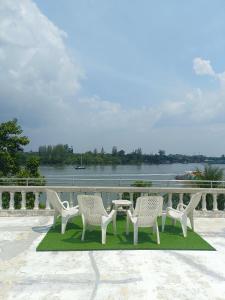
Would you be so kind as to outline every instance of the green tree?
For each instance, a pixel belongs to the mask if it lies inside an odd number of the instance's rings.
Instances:
[[[152,186],[152,182],[150,181],[145,181],[140,180],[136,181],[132,184],[130,185],[133,187],[150,187]],[[137,192],[133,194],[133,202],[135,208],[136,203],[136,199],[141,196],[141,193]],[[130,194],[128,193],[123,193],[122,198],[125,199],[130,200]]]
[[[116,156],[118,151],[117,152],[117,148],[118,147],[114,146],[112,148],[112,155],[115,156]]]
[[[29,183],[33,185],[45,185],[44,177],[40,176],[38,168],[39,168],[39,158],[32,155],[27,157],[23,162],[23,164],[25,160],[25,166],[21,166],[21,152],[23,152],[23,147],[29,143],[29,139],[25,136],[22,136],[22,130],[16,119],[0,124],[0,164],[1,176],[10,177],[15,176],[22,179],[17,180],[17,185],[22,185],[26,184],[23,178],[34,177],[39,179]],[[34,204],[34,193],[26,193],[26,208],[33,208]],[[4,208],[9,208],[9,193],[3,193],[2,202]],[[21,193],[15,193],[15,197],[14,197],[16,209],[21,207]]]
[[[102,158],[104,156],[105,152],[104,148],[103,147],[102,145],[101,151],[101,153],[100,151]]]
[[[0,174],[0,175],[5,176],[10,176],[15,174],[20,170],[18,153],[23,151],[23,146],[27,145],[29,143],[29,139],[25,136],[21,135],[23,131],[22,130],[20,126],[17,122],[17,119],[13,119],[13,120],[3,123],[0,124],[0,169],[2,174]]]

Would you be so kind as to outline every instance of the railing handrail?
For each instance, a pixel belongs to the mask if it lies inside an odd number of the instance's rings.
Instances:
[[[203,182],[208,183],[225,183],[225,180],[203,180],[179,179],[151,179],[152,182],[175,182],[194,183],[199,183]],[[69,179],[61,176],[54,177],[34,178],[30,177],[26,178],[8,177],[9,178],[6,177],[0,178],[0,182],[3,181],[36,181],[45,180],[49,178],[59,178],[63,180],[68,180],[68,181],[76,177],[77,176],[72,175]],[[97,178],[88,178],[84,179],[76,178],[76,181],[97,181],[95,180],[102,181],[112,181],[112,179],[106,179],[95,177]],[[119,178],[117,180],[123,181],[127,181],[130,179],[124,178]],[[139,178],[137,178],[132,178],[132,180],[135,180]]]
[[[216,193],[225,194],[225,188],[210,188],[188,187],[140,187],[122,186],[124,187],[116,186],[111,187],[109,186],[19,186],[10,186],[0,186],[0,192],[5,192],[10,191],[17,192],[26,191],[24,192],[33,191],[44,192],[48,189],[52,189],[56,191],[67,192],[101,192],[112,192],[110,193],[130,192],[157,193],[164,193],[162,192],[168,193],[172,192],[177,193],[194,193],[198,192],[207,193]]]
[[[207,203],[206,194],[212,194],[213,203],[212,210],[214,211],[218,211],[218,203],[220,203],[220,210],[221,208],[221,202],[217,201],[220,194],[225,194],[225,188],[210,188],[188,187],[159,187],[155,186],[147,187],[119,186],[65,186],[67,185],[61,186],[57,185],[39,186],[7,185],[5,186],[0,186],[0,211],[3,212],[8,210],[11,211],[15,209],[15,199],[17,202],[19,198],[15,198],[16,193],[20,193],[21,205],[19,209],[22,213],[26,208],[26,193],[32,193],[34,201],[34,211],[39,209],[39,205],[44,205],[40,201],[45,198],[45,209],[48,210],[50,209],[50,205],[48,200],[46,197],[46,193],[47,189],[51,189],[57,192],[62,193],[62,196],[66,194],[69,195],[69,201],[71,205],[74,203],[77,194],[82,193],[94,193],[101,194],[103,198],[105,198],[107,202],[107,208],[110,200],[110,194],[114,197],[122,197],[123,193],[129,193],[129,199],[133,200],[135,193],[139,193],[142,195],[155,194],[168,195],[168,206],[172,207],[172,200],[173,194],[179,194],[179,203],[183,203],[183,199],[185,194],[189,194],[190,195],[198,192],[202,192],[202,211],[207,211]],[[6,199],[8,199],[8,209],[6,203]],[[4,193],[8,193],[7,195]]]

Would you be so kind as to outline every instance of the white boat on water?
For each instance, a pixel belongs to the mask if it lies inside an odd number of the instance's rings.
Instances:
[[[73,167],[77,170],[86,169],[86,168],[87,167],[83,166],[82,161],[82,154],[81,156],[81,161],[80,165],[75,166]]]
[[[193,178],[197,175],[196,171],[185,171],[185,173],[183,174],[179,174],[175,176],[175,179],[178,180],[190,180],[195,179]]]

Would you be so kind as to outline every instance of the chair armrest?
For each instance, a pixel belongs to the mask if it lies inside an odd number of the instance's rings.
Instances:
[[[108,216],[109,219],[113,218],[113,217],[116,212],[117,211],[113,209],[113,211],[112,209]]]
[[[65,208],[68,209],[69,207],[69,202],[67,201],[63,201],[62,203]],[[66,207],[65,205],[66,203]]]
[[[188,206],[182,203],[178,203],[177,207],[178,208],[176,209],[181,211],[183,210]]]
[[[132,216],[132,213],[130,209],[128,210],[127,211],[127,215],[131,220]]]
[[[128,210],[127,213],[127,215],[133,224],[137,223],[138,218],[133,216],[131,210]]]
[[[108,216],[102,215],[102,219],[101,217],[102,221],[102,226],[106,226],[112,221],[115,214],[116,214],[116,210],[112,210]]]

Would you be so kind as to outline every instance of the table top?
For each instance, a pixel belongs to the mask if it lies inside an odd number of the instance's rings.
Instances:
[[[128,206],[132,205],[132,202],[128,200],[120,199],[116,200],[113,200],[112,203],[117,206]]]

